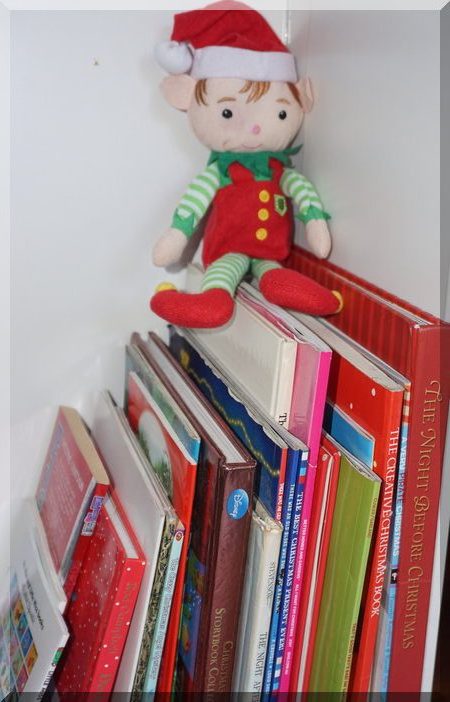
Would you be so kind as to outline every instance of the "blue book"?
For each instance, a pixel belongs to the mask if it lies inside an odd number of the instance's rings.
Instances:
[[[326,432],[356,458],[371,470],[373,466],[375,443],[374,438],[365,432],[354,420],[349,417],[337,407],[327,401],[325,408],[324,420],[323,425]]]
[[[283,530],[275,589],[271,621],[268,639],[268,644],[262,690],[263,696],[271,691],[272,676],[274,669],[275,659],[275,655],[278,648],[278,635],[283,592],[287,576],[286,566],[288,561],[289,540],[297,479],[299,460],[298,452],[289,452],[288,467],[286,475],[286,485],[281,520],[283,526]]]
[[[302,449],[307,450],[301,442],[293,437],[262,410],[256,407],[242,389],[236,387],[211,353],[204,351],[198,338],[187,330],[180,331],[172,329],[170,335],[170,351],[188,373],[208,400],[218,411],[244,445],[254,457],[257,463],[255,482],[255,493],[273,518],[281,521],[282,509],[284,503],[283,496],[287,484],[288,460],[289,448],[298,453]]]
[[[281,597],[279,623],[277,637],[277,645],[275,653],[271,685],[271,692],[277,692],[279,687],[288,623],[288,618],[292,591],[294,570],[296,559],[299,537],[299,533],[303,504],[305,484],[308,464],[307,459],[303,458],[298,463],[297,475],[289,537],[287,551],[287,564]]]

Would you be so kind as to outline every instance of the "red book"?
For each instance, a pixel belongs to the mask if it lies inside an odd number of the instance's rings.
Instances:
[[[450,392],[450,376],[443,365],[450,356],[450,325],[329,262],[320,261],[296,246],[288,264],[331,289],[339,290],[344,297],[344,310],[328,320],[411,381],[410,425],[406,463],[406,473],[398,575],[389,685],[389,692],[418,693],[421,688],[440,494],[443,458]],[[367,670],[353,681],[353,689],[367,689]]]
[[[66,611],[66,619],[71,635],[56,673],[56,689],[63,700],[66,693],[103,693],[102,700],[107,700],[112,691],[144,571],[145,563],[143,553],[117,497],[107,498],[99,517],[95,533],[91,540],[71,601]]]
[[[60,407],[36,492],[36,502],[46,534],[49,548],[56,571],[69,598],[73,589],[97,521],[104,498],[108,491],[110,483],[109,478],[84,422],[76,410],[68,407]]]
[[[329,438],[323,436],[319,454],[313,506],[311,515],[310,530],[305,565],[304,587],[302,594],[298,623],[297,644],[294,653],[290,690],[307,691],[311,668],[327,560],[339,474],[340,453]]]

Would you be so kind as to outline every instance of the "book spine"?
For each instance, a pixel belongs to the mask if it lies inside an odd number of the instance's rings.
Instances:
[[[309,532],[309,529],[317,469],[315,465],[308,467],[308,472],[306,480],[305,499],[301,522],[299,546],[296,557],[293,592],[290,605],[288,621],[288,627],[286,645],[281,673],[280,688],[280,692],[289,692],[294,650],[297,643],[296,639],[298,619],[300,608],[300,601],[303,591],[304,569]]]
[[[276,365],[277,377],[275,388],[274,406],[271,410],[271,414],[280,425],[287,428],[290,422],[291,402],[294,381],[295,363],[297,351],[296,344],[295,346],[290,339],[290,344],[281,343],[280,357]]]
[[[323,528],[318,559],[316,584],[312,606],[309,630],[305,632],[305,639],[299,641],[301,653],[296,659],[291,678],[291,689],[308,690],[309,681],[312,667],[315,643],[326,570],[329,548],[331,540],[333,521],[339,478],[340,458],[338,454],[334,453],[330,483],[326,500]]]
[[[175,531],[166,572],[161,600],[157,617],[144,684],[144,693],[154,693],[156,688],[169,617],[178,570],[184,537],[184,528],[180,528]]]
[[[294,500],[294,509],[291,521],[291,528],[288,547],[287,567],[280,608],[281,614],[277,639],[277,646],[275,656],[275,663],[272,681],[272,692],[280,691],[281,676],[286,652],[288,631],[290,624],[292,594],[295,588],[299,586],[297,566],[300,551],[305,542],[304,519],[304,512],[307,507],[306,502],[306,491],[305,486],[310,477],[309,469],[313,467],[308,467],[306,456],[299,463],[299,469]]]
[[[382,671],[380,683],[380,692],[387,692],[391,653],[392,642],[393,624],[397,591],[397,581],[400,547],[400,541],[404,494],[404,489],[409,422],[409,392],[405,392],[402,428],[400,438],[400,447],[396,494],[394,522],[392,537],[389,576],[387,587],[387,619],[384,640],[379,644],[384,648],[383,656]]]
[[[96,693],[108,693],[112,692],[120,661],[140,587],[145,565],[144,561],[129,559],[124,562],[121,576],[119,582],[114,604],[111,608],[109,620],[103,638],[100,642],[100,648],[89,686],[89,692]]]
[[[392,643],[391,667],[389,677],[389,692],[420,692],[423,666],[439,505],[443,458],[450,390],[450,376],[443,368],[450,355],[450,327],[415,327],[413,334],[413,355],[410,428],[408,440],[407,460],[397,585],[397,592]]]
[[[78,576],[92,536],[95,530],[99,514],[106,496],[109,490],[109,486],[97,483],[90,501],[88,510],[84,518],[82,527],[74,549],[70,566],[64,582],[64,590],[68,599],[69,599],[75,587]]]
[[[283,530],[274,599],[269,635],[269,639],[266,660],[263,685],[263,693],[268,694],[271,692],[272,680],[275,664],[275,654],[277,647],[278,634],[283,587],[286,573],[286,569],[291,522],[294,504],[294,499],[297,481],[297,476],[299,453],[289,450],[288,453],[288,459],[286,487],[281,518]]]
[[[343,683],[340,692],[347,693],[352,666],[354,646],[359,614],[359,606],[354,607],[353,616],[353,620],[351,628],[351,634],[348,640],[347,650],[345,656],[345,665]],[[372,499],[370,509],[370,517],[369,517],[364,550],[361,555],[361,562],[362,572],[364,572],[369,556],[375,521],[379,497],[379,489],[374,489],[372,493]],[[361,595],[362,593],[363,577],[361,580]],[[367,692],[368,689],[363,692]]]
[[[216,536],[211,561],[211,569],[201,631],[202,649],[196,669],[194,682],[195,692],[205,694],[206,700],[213,699],[219,693],[230,693],[238,635],[239,618],[252,509],[254,466],[241,467],[231,470],[227,464],[219,465],[220,473],[216,506],[216,521],[213,526]]]
[[[366,590],[362,605],[362,623],[357,650],[355,650],[350,688],[352,692],[365,692],[369,689],[380,619],[381,601],[384,587],[391,530],[394,491],[397,463],[403,393],[391,393],[390,401],[387,405],[383,424],[384,428],[380,433],[384,442],[375,445],[375,454],[378,465],[374,466],[374,471],[382,480],[380,492],[380,506],[374,530],[374,541],[373,550],[366,580]]]
[[[281,532],[263,529],[260,538],[254,540],[254,548],[260,550],[260,560],[256,569],[252,558],[247,570],[248,600],[247,614],[245,627],[237,656],[236,665],[240,666],[233,688],[235,693],[248,694],[251,702],[259,702],[263,682],[264,666],[266,657],[268,636],[274,593],[275,582],[281,537]]]

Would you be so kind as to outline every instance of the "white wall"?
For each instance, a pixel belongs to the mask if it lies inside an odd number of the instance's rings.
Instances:
[[[119,395],[121,386],[120,369],[122,346],[132,330],[146,331],[152,325],[163,326],[148,310],[148,301],[157,283],[168,278],[179,283],[183,278],[151,267],[150,246],[170,223],[172,212],[187,183],[205,162],[208,154],[189,132],[184,117],[165,105],[157,88],[163,74],[151,56],[155,42],[170,35],[172,12],[14,12],[12,23],[12,263],[13,421],[18,421],[46,403],[66,401],[81,387],[105,384],[113,373],[112,388]],[[285,13],[281,10],[266,13],[281,34]]]
[[[10,410],[10,380],[9,375],[10,357],[10,277],[9,260],[10,230],[10,148],[9,144],[10,72],[10,13],[0,2],[0,337],[1,341],[0,346],[0,523],[2,527],[2,538],[0,538],[0,582],[3,576],[3,564],[9,561],[9,504],[10,478],[9,474],[10,450],[9,416]]]
[[[331,260],[432,313],[440,314],[440,181],[439,162],[440,78],[439,12],[348,11],[310,12],[309,27],[305,28],[304,13],[293,12],[292,33],[292,49],[308,59],[303,69],[312,79],[317,98],[315,110],[308,116],[303,137],[305,145],[301,163],[305,175],[315,182],[333,218],[331,225],[335,240]],[[301,3],[294,0],[293,7],[300,7]]]

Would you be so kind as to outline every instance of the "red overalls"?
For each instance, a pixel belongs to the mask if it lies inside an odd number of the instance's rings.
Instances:
[[[203,249],[203,262],[205,267],[227,253],[241,253],[253,258],[277,261],[285,260],[290,252],[293,230],[292,206],[290,200],[285,197],[281,188],[280,182],[285,166],[273,157],[269,163],[272,170],[272,180],[257,181],[252,172],[239,163],[234,163],[227,169],[232,182],[219,189],[213,201],[205,229]]]

